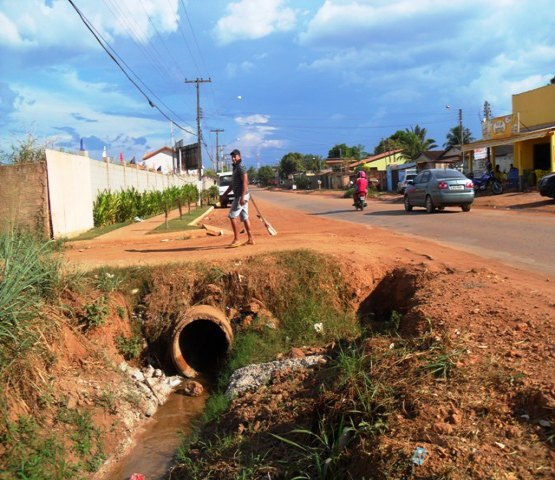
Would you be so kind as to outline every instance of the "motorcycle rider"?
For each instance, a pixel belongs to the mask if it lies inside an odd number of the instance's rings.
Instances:
[[[357,175],[357,179],[354,185],[353,199],[354,201],[353,206],[356,206],[357,198],[359,193],[364,193],[366,199],[367,192],[368,182],[365,171],[360,169]],[[365,199],[364,202],[366,204]]]

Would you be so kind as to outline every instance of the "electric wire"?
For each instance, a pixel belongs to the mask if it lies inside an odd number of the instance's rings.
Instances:
[[[131,78],[131,77],[118,61],[116,58],[116,54],[114,50],[114,55],[107,47],[108,43],[104,40],[105,44],[103,42],[100,35],[72,0],[68,0],[87,28],[93,35],[100,45],[128,79],[146,99],[151,107],[156,109],[160,114],[178,128],[194,136],[197,134],[185,128],[170,117],[159,107],[154,103],[136,81]],[[139,78],[128,65],[126,65],[135,77]]]
[[[145,58],[149,58],[152,64],[158,68],[153,68],[164,82],[173,76],[166,66],[166,63],[160,60],[160,55],[156,49],[152,44],[151,49],[145,47],[149,44],[148,39],[139,27],[132,15],[128,15],[122,10],[122,6],[112,0],[102,0],[106,6],[112,13],[115,17],[119,18],[121,24],[125,26],[131,37],[145,55]],[[162,72],[165,72],[166,77],[162,76]],[[136,25],[134,26],[131,22],[132,22]]]
[[[195,57],[190,47],[182,27],[181,26],[181,22],[178,22],[178,28],[179,32],[188,51],[192,61],[194,64],[196,68],[198,75],[196,76],[202,77],[201,72]],[[186,14],[186,11],[182,3],[183,8]],[[170,0],[167,0],[167,1],[169,5]],[[193,35],[194,37],[194,32]]]
[[[172,65],[176,66],[180,72],[183,79],[186,76],[184,71],[181,68],[181,63],[176,61],[159,31],[151,17],[148,13],[146,9],[142,0],[139,1],[149,21],[161,43],[164,48],[168,54],[172,62]]]

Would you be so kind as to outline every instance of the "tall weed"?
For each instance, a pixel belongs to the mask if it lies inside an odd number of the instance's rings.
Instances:
[[[41,243],[29,234],[12,232],[0,236],[0,373],[9,366],[14,359],[25,354],[34,343],[36,339],[32,325],[44,300],[54,295],[61,278],[61,261],[53,252],[56,246],[53,242]]]

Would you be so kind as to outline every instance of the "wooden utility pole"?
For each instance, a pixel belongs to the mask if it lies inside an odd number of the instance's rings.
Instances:
[[[200,83],[211,83],[211,78],[206,79],[198,78],[194,80],[185,80],[185,83],[196,83],[197,109],[197,145],[198,143],[197,160],[198,174],[199,182],[202,178],[202,143],[201,122],[200,93],[200,89],[199,87]]]

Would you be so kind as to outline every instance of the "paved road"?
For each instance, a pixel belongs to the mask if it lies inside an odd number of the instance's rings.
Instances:
[[[555,277],[555,220],[553,216],[534,213],[515,212],[473,208],[470,212],[464,213],[458,208],[453,208],[430,215],[418,208],[409,213],[405,212],[402,204],[385,201],[369,201],[367,209],[363,212],[355,211],[350,200],[298,193],[257,191],[256,196],[266,201],[278,203],[280,206],[300,210],[314,215],[395,230],[395,231],[425,237],[488,258],[499,260],[516,267],[548,274]]]

